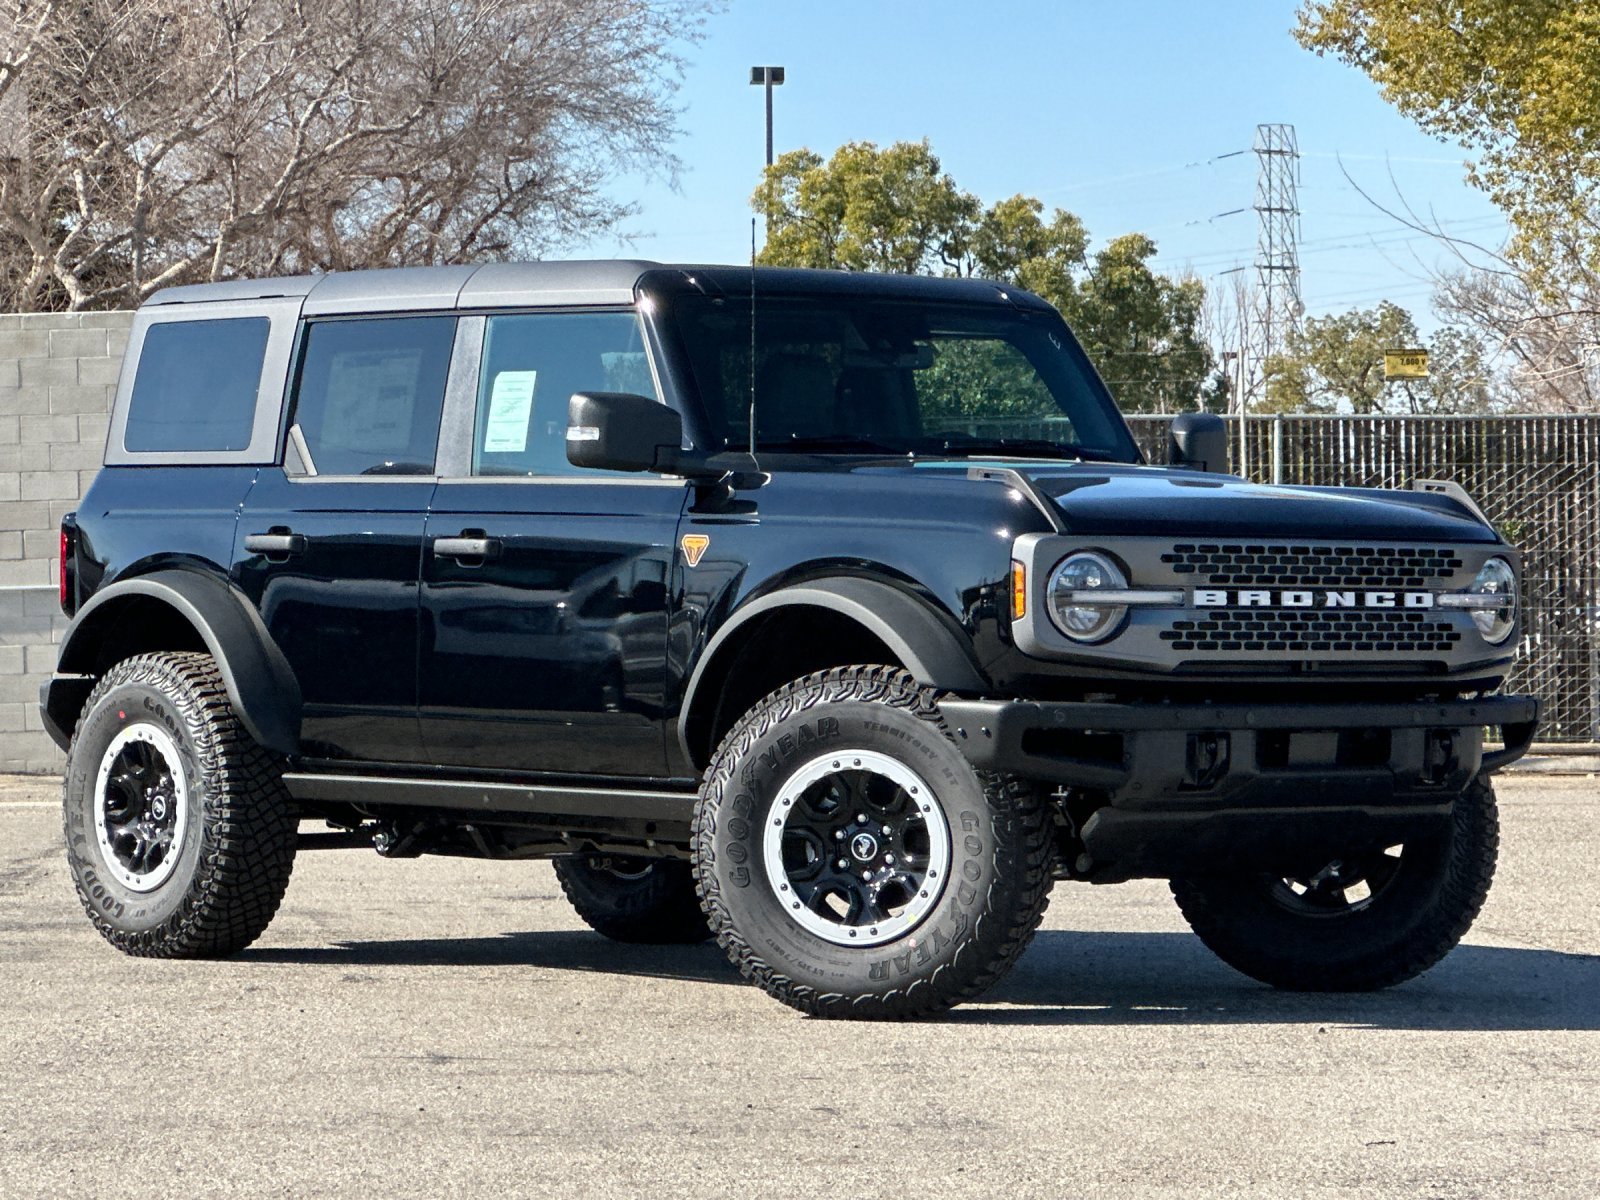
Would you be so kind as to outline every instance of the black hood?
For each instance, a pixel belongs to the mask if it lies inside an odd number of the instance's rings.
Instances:
[[[1450,542],[1494,542],[1497,535],[1461,504],[1444,496],[1391,490],[1255,485],[1236,477],[1152,468],[1111,468],[1087,465],[1066,470],[1055,466],[1024,471],[1057,508],[1068,532],[1097,535],[1166,536],[1206,539],[1228,537],[1328,538],[1385,541],[1413,539]]]
[[[919,462],[910,470],[967,475],[972,469],[1016,471],[1029,480],[1044,502],[1054,506],[1067,533],[1097,536],[1157,536],[1205,540],[1228,537],[1494,543],[1499,537],[1464,505],[1441,494],[1375,489],[1256,485],[1236,477],[1174,469],[1106,464],[987,460]]]

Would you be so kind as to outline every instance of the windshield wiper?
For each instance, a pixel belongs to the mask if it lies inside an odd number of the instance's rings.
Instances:
[[[1117,462],[1121,460],[1109,452],[1068,442],[1058,442],[1046,439],[961,437],[957,440],[947,436],[942,447],[945,452],[966,456],[988,454],[1036,456],[1103,462]]]
[[[853,452],[902,456],[909,452],[908,448],[890,446],[863,436],[851,434],[827,434],[763,440],[756,443],[757,451],[805,453],[849,453]]]

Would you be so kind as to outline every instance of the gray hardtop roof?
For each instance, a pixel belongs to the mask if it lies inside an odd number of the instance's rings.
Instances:
[[[145,307],[303,297],[305,316],[542,305],[632,304],[640,279],[651,273],[669,273],[678,287],[734,295],[748,294],[752,273],[748,266],[714,265],[669,265],[643,260],[618,259],[499,263],[476,265],[378,269],[172,287],[156,292]],[[761,267],[756,272],[758,294],[764,288],[769,294],[890,295],[932,299],[1042,303],[1019,289],[1007,289],[991,282],[827,270]]]
[[[207,303],[304,296],[306,315],[371,311],[395,311],[504,305],[533,301],[549,304],[590,304],[631,303],[639,276],[661,264],[640,260],[561,261],[380,269],[182,286],[159,291],[146,302],[146,306]]]

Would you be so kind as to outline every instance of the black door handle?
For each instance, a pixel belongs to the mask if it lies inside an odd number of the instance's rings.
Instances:
[[[272,556],[286,556],[300,553],[305,550],[307,543],[306,536],[286,531],[273,531],[273,532],[249,534],[243,539],[246,551]]]
[[[461,560],[468,559],[486,559],[496,557],[500,552],[502,545],[498,539],[464,532],[461,536],[434,538],[432,545],[436,556]]]

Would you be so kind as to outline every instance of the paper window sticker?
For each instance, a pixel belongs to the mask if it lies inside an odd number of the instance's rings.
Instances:
[[[349,351],[335,355],[330,364],[326,405],[318,436],[318,445],[384,454],[404,451],[409,444],[412,420],[423,357],[420,350],[403,351],[385,350],[377,351]]]
[[[496,374],[492,386],[483,449],[485,453],[521,453],[526,450],[529,421],[538,371],[523,371],[506,371]]]

